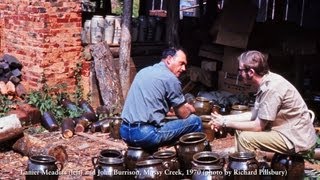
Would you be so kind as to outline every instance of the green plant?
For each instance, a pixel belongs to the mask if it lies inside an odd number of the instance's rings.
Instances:
[[[112,8],[112,13],[116,14],[117,15],[121,15],[123,12],[123,0],[117,0],[117,1],[116,5]],[[132,9],[133,9],[132,12],[132,16],[134,17],[138,17],[139,15],[139,8],[140,0],[133,0]]]
[[[8,98],[8,96],[0,94],[0,117],[2,117],[6,115],[8,113],[11,108],[11,107],[15,102],[12,100]]]
[[[38,108],[42,114],[47,111],[48,111],[52,112],[55,116],[56,120],[59,122],[65,117],[67,113],[66,109],[62,107],[59,103],[59,100],[63,98],[67,94],[63,93],[56,92],[58,88],[59,89],[66,87],[66,85],[59,85],[55,87],[50,87],[45,83],[42,88],[38,91],[31,91],[26,97],[26,102]]]
[[[79,102],[83,97],[83,86],[81,82],[82,78],[81,77],[82,66],[82,62],[80,62],[76,64],[76,67],[74,71],[74,76],[76,84],[76,89],[74,94],[73,95],[74,100],[77,102]]]

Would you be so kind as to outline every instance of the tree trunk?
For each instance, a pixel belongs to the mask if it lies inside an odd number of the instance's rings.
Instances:
[[[123,100],[123,96],[122,94],[119,76],[117,75],[116,70],[114,63],[113,57],[109,48],[106,42],[102,42],[92,46],[92,55],[94,59],[94,65],[100,91],[101,96],[104,104],[108,109],[122,109]]]
[[[122,26],[121,39],[119,53],[119,65],[120,65],[119,69],[120,79],[122,90],[123,97],[125,98],[129,89],[130,85],[130,65],[131,45],[131,36],[130,32],[131,26],[132,6],[132,0],[124,0],[124,6],[123,4],[124,9],[123,14],[123,21]]]
[[[14,150],[26,156],[30,157],[34,155],[50,155],[54,157],[59,161],[63,164],[68,158],[66,151],[64,147],[60,145],[56,145],[51,142],[49,142],[43,141],[37,138],[27,134],[25,134],[15,142],[12,147],[13,149]]]
[[[179,5],[180,1],[178,0],[171,0],[167,2],[167,21],[166,32],[167,36],[166,36],[169,47],[176,47],[180,46],[179,38],[178,34],[179,22]]]
[[[3,142],[17,137],[22,134],[23,130],[21,123],[18,117],[14,114],[0,118],[0,142]]]

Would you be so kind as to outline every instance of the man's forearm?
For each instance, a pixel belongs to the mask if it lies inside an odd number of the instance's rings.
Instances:
[[[252,113],[250,112],[244,112],[244,113],[232,115],[224,115],[223,117],[227,119],[228,121],[237,122],[250,121],[252,116]]]

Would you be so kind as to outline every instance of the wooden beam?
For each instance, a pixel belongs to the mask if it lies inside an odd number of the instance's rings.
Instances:
[[[120,70],[119,68],[120,81],[122,90],[122,96],[125,98],[129,89],[130,85],[130,66],[131,46],[131,35],[130,31],[131,27],[132,7],[132,0],[124,0],[123,11],[123,20],[121,28],[122,29],[121,33],[121,37],[119,55]]]
[[[178,27],[179,21],[179,10],[180,0],[169,0],[167,3],[167,18],[166,35],[166,39],[170,47],[175,47],[180,46],[178,31],[179,25]]]

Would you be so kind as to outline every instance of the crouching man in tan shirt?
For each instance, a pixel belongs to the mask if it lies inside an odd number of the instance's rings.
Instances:
[[[294,86],[280,75],[270,72],[266,58],[260,51],[248,51],[243,53],[238,57],[239,65],[239,73],[242,77],[245,83],[249,83],[258,87],[254,108],[251,112],[234,115],[213,115],[212,128],[215,129],[222,127],[228,127],[238,130],[236,134],[236,146],[238,151],[254,151],[258,149],[265,151],[274,152],[285,154],[302,153],[309,150],[315,145],[317,137],[315,131],[307,106],[300,94]]]

